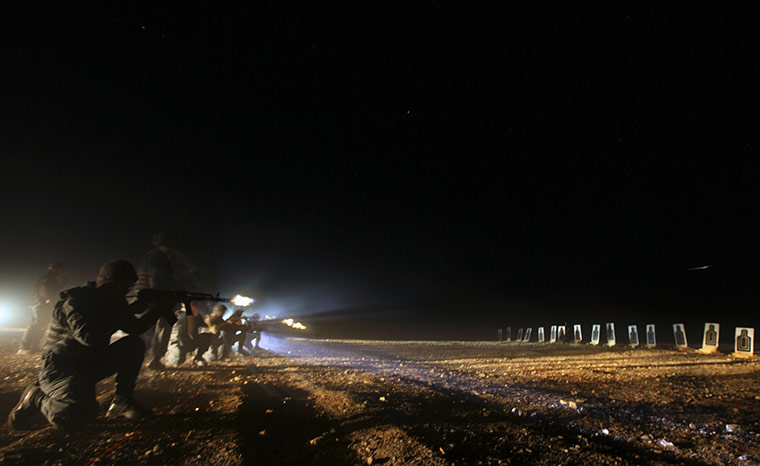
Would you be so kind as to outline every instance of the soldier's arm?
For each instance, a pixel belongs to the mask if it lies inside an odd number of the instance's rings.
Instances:
[[[161,316],[165,311],[160,306],[156,306],[143,316],[139,318],[135,317],[131,310],[129,315],[125,318],[120,327],[124,331],[131,335],[140,335],[150,328]]]
[[[133,316],[144,311],[146,307],[147,303],[139,300],[129,305],[129,314],[119,328],[129,334],[139,335],[143,333],[151,327],[162,315],[168,311],[166,303],[159,303],[151,309],[148,313],[138,318]]]

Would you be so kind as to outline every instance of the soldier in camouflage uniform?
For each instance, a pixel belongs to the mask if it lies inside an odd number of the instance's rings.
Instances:
[[[209,343],[208,349],[202,355],[203,359],[209,362],[219,361],[227,358],[228,354],[224,343],[223,336],[227,324],[223,317],[228,308],[222,304],[216,304],[213,308],[211,313],[207,314],[204,318],[205,327],[199,330],[203,333],[208,333]]]
[[[127,305],[126,296],[137,279],[137,274],[129,262],[118,260],[105,263],[100,270],[96,281],[64,291],[56,305],[42,358],[42,366],[37,382],[27,387],[8,417],[8,424],[15,429],[26,429],[33,426],[35,416],[41,412],[49,423],[57,427],[76,428],[85,426],[97,416],[98,408],[95,389],[96,382],[116,373],[115,395],[106,416],[139,419],[144,413],[136,404],[133,397],[137,377],[143,361],[145,347],[140,335],[164,313],[169,312],[174,303],[149,303],[137,301]],[[111,344],[111,337],[119,329],[129,334]],[[152,309],[139,318],[134,317],[148,308]]]
[[[138,269],[138,279],[131,293],[136,296],[140,290],[148,288],[168,290],[175,289],[172,266],[171,262],[167,253],[169,247],[176,247],[177,240],[175,236],[169,233],[156,233],[153,237],[152,248],[146,253]],[[142,336],[146,346],[146,350],[150,353],[149,367],[153,369],[163,369],[161,359],[166,352],[171,326],[163,320],[159,320],[154,327],[150,328]]]
[[[197,272],[194,266],[180,249],[180,243],[176,234],[168,232],[160,232],[153,235],[153,248],[147,252],[139,269],[139,278],[134,289],[135,295],[142,289],[148,288],[168,290],[182,289],[188,291],[196,291],[199,287],[199,281]],[[150,329],[142,336],[151,354],[149,368],[158,370],[165,367],[160,360],[166,356],[169,364],[176,364],[179,357],[166,355],[174,333],[175,347],[173,353],[176,353],[176,346],[180,344],[178,340],[186,334],[186,320],[179,304],[174,308],[181,321],[174,325],[175,329],[163,319],[159,320],[154,328]],[[182,338],[182,343],[190,344],[189,338]],[[175,333],[180,330],[182,326],[180,334]]]
[[[20,354],[30,354],[38,352],[52,319],[52,315],[55,304],[59,300],[59,295],[63,286],[63,281],[62,276],[65,265],[61,262],[55,262],[50,265],[45,273],[37,281],[34,293],[34,301],[31,309],[32,315],[31,321],[23,336],[18,352]]]

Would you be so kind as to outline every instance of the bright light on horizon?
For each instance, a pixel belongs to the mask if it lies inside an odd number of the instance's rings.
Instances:
[[[283,319],[281,322],[286,325],[292,328],[304,330],[306,329],[306,326],[299,322],[295,322],[293,318],[286,318],[288,319]]]
[[[10,308],[4,303],[0,303],[0,324],[2,324],[8,320],[11,315]]]

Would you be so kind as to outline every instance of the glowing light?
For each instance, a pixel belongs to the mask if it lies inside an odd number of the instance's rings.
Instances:
[[[7,306],[3,303],[0,303],[0,323],[2,323],[7,320],[10,316],[9,306]]]
[[[236,295],[231,301],[234,305],[243,307],[251,305],[256,300],[252,298],[239,295]]]
[[[704,265],[706,266],[702,266],[689,268],[687,270],[691,271],[706,270],[712,267],[712,265]]]
[[[286,325],[292,328],[304,330],[308,327],[299,322],[295,322],[293,318],[286,318],[288,319],[283,319],[281,322]]]

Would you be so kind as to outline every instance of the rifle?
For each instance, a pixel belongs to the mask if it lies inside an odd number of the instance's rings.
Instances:
[[[182,290],[163,290],[147,288],[139,291],[137,295],[137,299],[143,301],[158,301],[178,303],[184,304],[186,313],[188,316],[192,315],[191,303],[194,301],[230,302],[230,299],[220,297],[218,293],[214,295],[206,293],[202,293],[190,292]],[[169,324],[173,325],[177,320],[172,311],[163,316]]]

